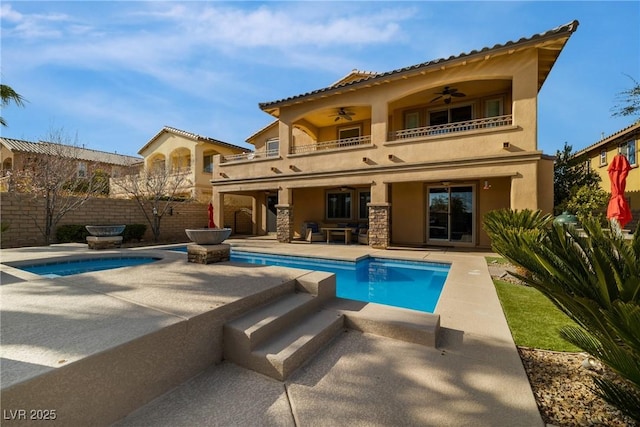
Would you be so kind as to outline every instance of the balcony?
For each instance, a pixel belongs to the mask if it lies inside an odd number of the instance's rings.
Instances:
[[[273,149],[275,150],[270,150],[229,155],[221,156],[221,163],[225,163],[243,161],[249,161],[261,159],[276,158],[280,155],[278,149]]]
[[[337,140],[326,141],[310,144],[291,147],[291,154],[301,154],[324,150],[338,149],[354,147],[371,144],[371,135],[356,137]]]
[[[444,135],[458,132],[462,132],[476,130],[490,129],[512,125],[512,115],[497,116],[460,122],[449,123],[440,125],[422,127],[402,130],[395,132],[389,133],[389,140],[394,141],[415,138]]]

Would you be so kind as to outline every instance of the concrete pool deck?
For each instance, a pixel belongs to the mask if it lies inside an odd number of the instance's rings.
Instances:
[[[164,259],[152,264],[47,280],[1,265],[2,357],[1,364],[3,425],[20,425],[23,420],[6,418],[17,410],[56,410],[58,420],[73,420],[72,414],[64,413],[74,392],[65,388],[73,376],[95,394],[93,425],[109,425],[105,414],[117,411],[129,415],[115,424],[125,426],[259,425],[310,426],[361,425],[485,426],[529,426],[544,425],[502,312],[482,253],[435,249],[377,251],[360,245],[280,244],[268,239],[230,239],[233,248],[260,252],[357,260],[365,255],[452,263],[451,269],[435,313],[440,315],[441,335],[437,349],[350,330],[341,334],[283,383],[221,360],[221,354],[207,342],[217,339],[211,325],[220,325],[243,310],[248,303],[277,291],[285,283],[300,275],[300,270],[229,263],[209,265],[187,264],[185,253],[143,248],[88,252],[86,245],[62,245],[2,250],[2,263],[67,256],[125,253],[156,253]],[[10,397],[26,381],[39,381],[45,397],[26,403]],[[141,376],[137,398],[118,402],[118,386],[130,376],[131,368]],[[151,381],[158,371],[168,374],[160,385]],[[56,399],[44,391],[56,390]],[[194,363],[193,352],[201,353]]]

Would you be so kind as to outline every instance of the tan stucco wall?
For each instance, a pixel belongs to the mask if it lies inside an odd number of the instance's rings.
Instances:
[[[409,183],[396,183],[392,185],[391,192],[392,196],[391,215],[392,243],[412,245],[419,245],[424,244],[426,233],[425,229],[426,225],[426,188],[424,184],[420,182],[413,182]]]
[[[391,242],[423,245],[425,237],[425,184],[445,181],[472,183],[476,186],[476,205],[475,244],[488,247],[489,241],[481,226],[483,214],[494,208],[539,209],[550,212],[553,201],[553,163],[537,150],[538,52],[534,49],[500,56],[430,71],[422,75],[370,86],[366,88],[280,107],[278,126],[269,127],[269,136],[277,129],[280,141],[280,157],[266,160],[220,164],[217,158],[216,168],[226,176],[214,176],[214,192],[263,191],[279,191],[280,203],[293,206],[294,230],[313,213],[324,210],[324,189],[341,186],[371,185],[372,203],[391,203]],[[495,95],[481,91],[487,85],[503,90],[504,114],[512,114],[513,124],[400,140],[389,140],[389,131],[401,128],[403,109],[426,105],[420,97],[428,100],[445,85],[462,83],[480,95],[464,102],[475,102],[478,111],[483,100]],[[371,135],[371,142],[360,146],[300,154],[289,154],[297,124],[306,128],[311,117],[320,122],[320,115],[346,105],[368,116],[352,122],[339,121],[339,127],[363,123],[363,135]],[[314,129],[318,142],[337,139],[337,125],[325,118],[326,126]],[[485,193],[481,188],[485,180],[491,181],[491,189]],[[267,140],[261,135],[256,135],[254,140]],[[473,117],[483,117],[477,110]]]

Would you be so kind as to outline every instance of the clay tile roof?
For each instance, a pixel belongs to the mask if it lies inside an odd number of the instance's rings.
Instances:
[[[142,153],[151,143],[159,137],[162,133],[167,132],[183,136],[192,140],[205,142],[212,143],[243,151],[247,150],[246,148],[234,145],[223,141],[208,137],[202,136],[197,134],[172,127],[168,126],[165,126],[153,136],[137,153]]]
[[[478,55],[485,55],[506,49],[509,50],[526,44],[533,43],[565,34],[569,35],[577,30],[579,23],[576,19],[573,21],[542,33],[536,34],[530,37],[523,37],[516,41],[509,41],[503,44],[497,44],[492,47],[485,47],[479,50],[473,50],[467,53],[461,53],[458,55],[453,55],[448,58],[442,58],[389,71],[380,73],[370,72],[361,72],[354,70],[349,75],[330,86],[302,94],[274,101],[259,103],[259,107],[263,110],[277,109],[281,104],[286,104],[291,101],[297,100],[323,93],[339,90],[344,87],[356,88],[359,86],[364,86],[376,81],[400,76],[408,72],[435,66],[442,66],[449,62],[461,60]],[[360,78],[348,80],[354,74],[363,73]]]
[[[59,155],[76,158],[80,160],[105,163],[114,165],[127,166],[134,164],[143,160],[142,158],[97,150],[87,148],[78,146],[61,144],[43,141],[34,142],[16,139],[2,137],[0,140],[4,146],[13,152],[35,153],[40,154]]]
[[[604,137],[595,143],[590,145],[574,154],[574,157],[577,157],[597,148],[605,146],[610,142],[614,140],[619,137],[624,137],[634,132],[640,131],[640,120],[608,136]]]

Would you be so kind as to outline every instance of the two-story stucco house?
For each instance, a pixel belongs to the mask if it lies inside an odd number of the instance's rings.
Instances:
[[[152,137],[138,152],[143,158],[141,167],[149,170],[160,168],[170,174],[179,175],[184,178],[183,183],[174,195],[188,198],[207,204],[211,201],[212,193],[211,181],[214,171],[214,155],[232,156],[245,155],[252,150],[215,139],[171,127],[165,126]],[[217,222],[216,224],[231,227],[235,233],[248,234],[252,232],[252,223],[251,212],[252,200],[248,197],[241,195],[228,197],[222,209],[225,222]],[[112,185],[112,197],[127,197],[127,193],[119,185]]]
[[[368,243],[374,248],[386,248],[391,245],[447,245],[486,247],[491,243],[482,229],[482,218],[486,212],[500,208],[553,210],[553,159],[539,151],[537,138],[538,94],[565,45],[578,26],[578,21],[530,37],[382,73],[355,71],[331,86],[259,105],[277,120],[248,138],[257,150],[247,155],[217,156],[214,161],[213,198],[215,206],[221,206],[229,195],[252,196],[255,234],[276,231],[279,241],[288,242],[300,236],[303,225],[308,223],[368,229]],[[217,221],[223,222],[221,209],[216,209]]]
[[[634,223],[636,222],[640,213],[640,170],[639,165],[640,125],[639,121],[577,152],[574,157],[586,157],[587,165],[589,169],[594,171],[601,177],[600,187],[604,190],[611,193],[611,183],[608,172],[608,168],[610,163],[617,154],[621,154],[626,157],[631,167],[626,180],[625,196],[633,213]]]
[[[172,171],[186,172],[188,176],[187,185],[176,195],[183,195],[207,203],[211,200],[212,191],[210,182],[213,172],[213,157],[218,154],[225,155],[231,155],[245,153],[251,150],[212,138],[167,126],[165,126],[150,139],[138,152],[144,159],[145,168],[152,169],[157,166]]]
[[[131,166],[142,162],[142,158],[86,148],[82,146],[67,145],[42,141],[37,142],[1,137],[0,142],[0,158],[1,170],[0,191],[6,191],[10,189],[8,183],[10,175],[27,167],[32,167],[34,160],[41,156],[58,156],[72,159],[75,165],[78,178],[90,176],[94,170],[100,170],[113,177],[117,177],[128,170]]]

